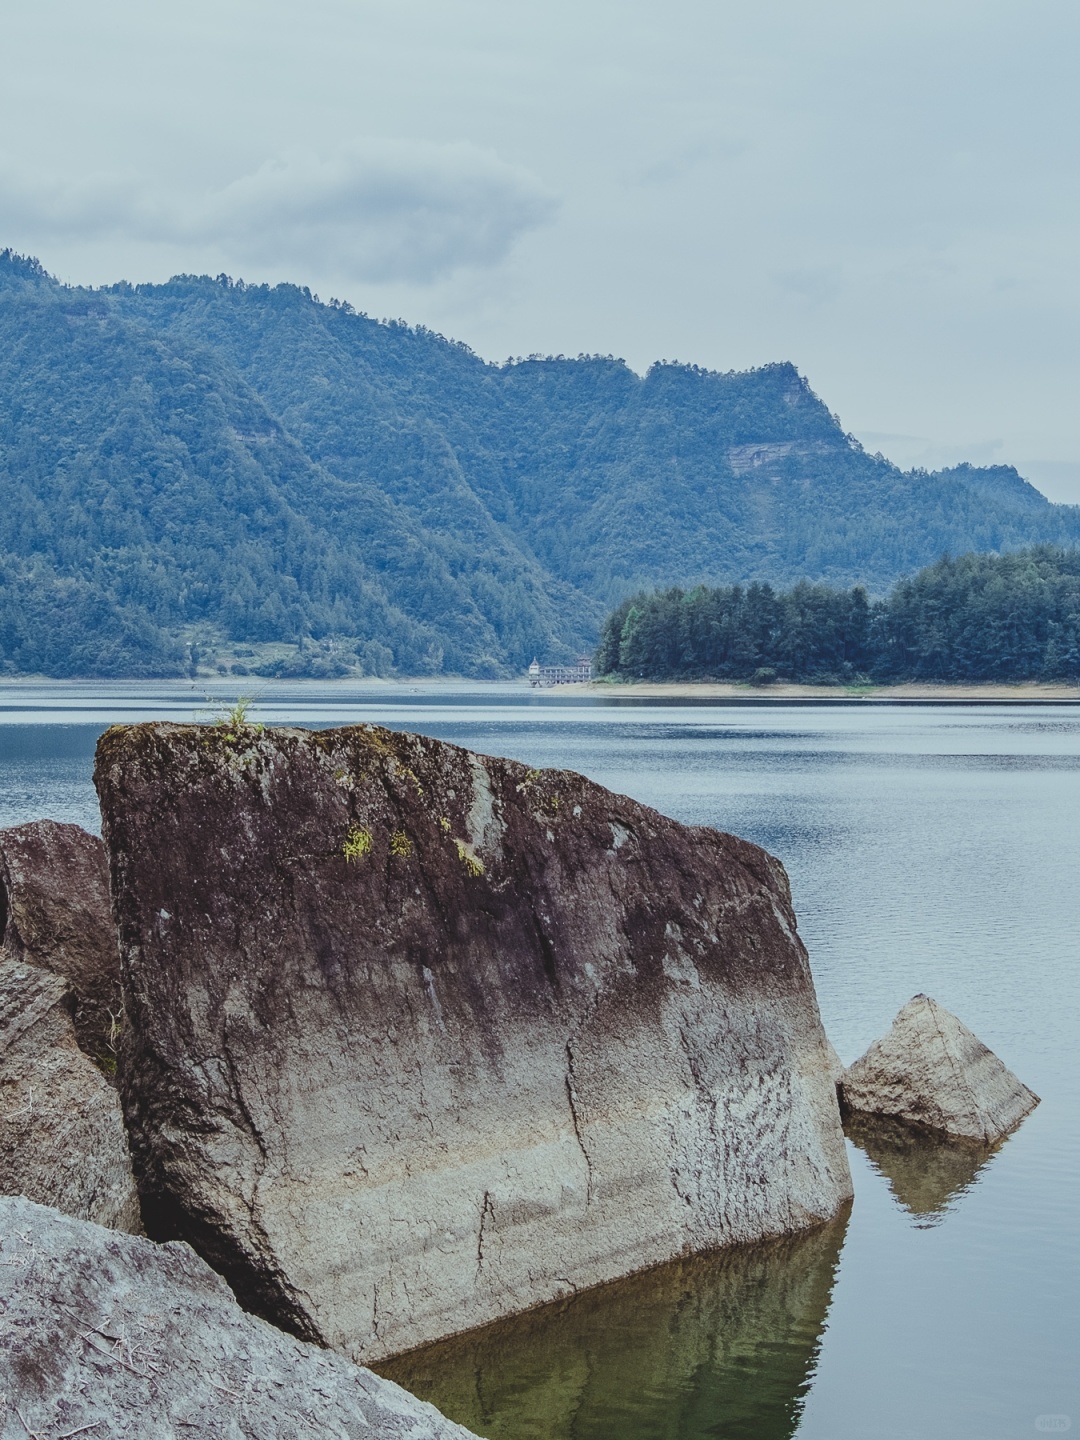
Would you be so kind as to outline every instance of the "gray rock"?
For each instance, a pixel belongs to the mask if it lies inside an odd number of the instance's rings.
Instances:
[[[283,1333],[241,1310],[225,1283],[183,1243],[158,1245],[66,1217],[21,1199],[0,1200],[0,1440],[54,1440],[79,1433],[119,1440],[338,1440],[469,1440],[471,1434],[389,1381]]]
[[[188,1240],[229,1279],[248,1308],[358,1359],[375,1360],[686,1253],[797,1230],[833,1216],[851,1191],[829,1053],[782,866],[758,847],[709,829],[688,828],[577,776],[486,758],[428,739],[363,726],[334,731],[148,725],[111,729],[99,743],[97,772],[122,949],[129,1030],[121,1055],[121,1085],[148,1230]]]
[[[130,1162],[118,1093],[77,1045],[69,1008],[73,1000],[66,981],[31,964],[0,958],[0,1193],[21,1195],[100,1225],[135,1231],[140,1229],[139,1204]]]
[[[888,1033],[845,1071],[840,1087],[843,1106],[851,1112],[888,1116],[981,1144],[992,1144],[1011,1132],[1040,1101],[957,1017],[921,993],[902,1007]]]
[[[73,992],[75,1029],[80,1046],[93,1057],[111,1059],[113,1034],[121,1012],[119,954],[109,898],[107,861],[103,841],[75,825],[42,820],[0,830],[0,956],[28,962],[67,979]]]

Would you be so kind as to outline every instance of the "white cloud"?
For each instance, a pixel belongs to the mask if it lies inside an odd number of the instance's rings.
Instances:
[[[465,267],[490,267],[505,258],[518,236],[551,218],[557,201],[531,173],[469,143],[439,143],[398,140],[358,140],[322,155],[298,148],[290,150],[223,188],[188,199],[163,193],[133,174],[98,174],[71,181],[0,172],[0,224],[6,237],[25,234],[29,240],[112,238],[209,249],[235,263],[311,266],[363,281],[430,283]]]

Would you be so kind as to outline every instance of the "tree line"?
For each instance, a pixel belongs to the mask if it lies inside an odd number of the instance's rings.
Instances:
[[[623,679],[835,683],[905,681],[1015,681],[1080,679],[1080,550],[1045,545],[1003,555],[973,553],[941,560],[898,582],[886,596],[872,600],[861,585],[845,589],[802,581],[783,591],[764,584],[663,589],[631,596],[606,617],[595,662],[598,674]]]

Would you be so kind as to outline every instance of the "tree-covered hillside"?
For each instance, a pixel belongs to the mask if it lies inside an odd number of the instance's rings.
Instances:
[[[802,581],[785,591],[764,584],[667,590],[640,594],[621,603],[606,619],[597,656],[598,672],[622,679],[791,681],[825,683],[921,680],[963,682],[1080,679],[1080,550],[1041,546],[1000,556],[973,554],[943,559],[896,584],[885,598],[871,602],[862,586],[843,589]]]
[[[726,581],[865,583],[874,592],[945,551],[1010,549],[1034,541],[1070,543],[1080,537],[1080,511],[1051,505],[1009,469],[903,473],[854,444],[790,364],[732,375],[661,363],[641,378],[612,357],[533,359],[494,366],[426,329],[378,322],[299,290],[183,276],[164,285],[87,290],[60,286],[34,262],[4,251],[0,256],[0,667],[57,674],[171,674],[188,667],[202,636],[301,645],[291,667],[491,675],[519,672],[535,654],[555,661],[594,643],[605,608],[644,586]]]

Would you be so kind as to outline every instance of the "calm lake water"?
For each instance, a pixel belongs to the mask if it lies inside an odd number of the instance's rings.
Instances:
[[[341,724],[364,720],[411,729],[535,765],[569,767],[685,821],[728,829],[764,845],[786,863],[827,1029],[845,1063],[881,1034],[910,995],[925,990],[967,1022],[1044,1100],[1015,1136],[989,1157],[861,1134],[849,1145],[857,1194],[850,1215],[813,1234],[678,1263],[386,1365],[385,1370],[491,1440],[946,1440],[1003,1440],[1080,1428],[1080,1138],[1080,824],[1080,706],[771,705],[584,701],[507,686],[382,687],[298,683],[266,687],[255,717],[270,723]],[[113,720],[206,717],[205,686],[72,684],[0,685],[0,825],[46,815],[99,828],[90,774],[96,735]]]

